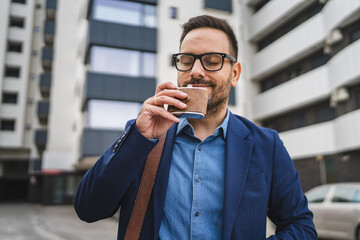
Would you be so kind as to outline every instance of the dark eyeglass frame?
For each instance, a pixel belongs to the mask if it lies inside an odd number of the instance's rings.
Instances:
[[[229,59],[231,63],[235,63],[236,61],[237,60],[233,57],[225,53],[215,52],[207,52],[209,53],[199,54],[199,55],[188,53],[181,53],[173,54],[173,61],[175,66],[178,71],[185,72],[190,71],[193,67],[196,60],[199,59],[203,68],[208,71],[214,72],[222,69],[224,64],[224,59],[227,58]],[[206,68],[202,60],[202,57],[206,55],[210,55],[211,54],[217,54],[221,55],[222,59],[221,67],[219,69],[215,70],[211,70]],[[193,57],[194,59],[194,60],[190,68],[186,70],[180,70],[177,65],[177,61],[176,60],[178,55],[188,55]]]

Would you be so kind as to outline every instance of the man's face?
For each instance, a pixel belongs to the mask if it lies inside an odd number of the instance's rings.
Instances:
[[[186,87],[189,83],[194,87],[203,87],[207,88],[210,94],[208,103],[207,116],[214,114],[222,108],[226,107],[231,87],[236,85],[238,79],[234,79],[232,65],[229,59],[225,58],[223,67],[221,70],[213,72],[212,71],[208,71],[203,68],[199,59],[196,60],[191,70],[183,72],[178,71],[178,87]],[[181,53],[201,54],[212,52],[216,52],[225,53],[230,55],[230,47],[228,39],[225,33],[219,30],[210,28],[199,28],[191,31],[186,35],[181,45],[180,50]]]

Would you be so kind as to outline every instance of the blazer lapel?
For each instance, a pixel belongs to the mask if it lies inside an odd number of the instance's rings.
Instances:
[[[222,233],[222,239],[225,240],[230,239],[239,204],[244,190],[245,181],[247,176],[251,156],[254,143],[246,138],[251,134],[247,127],[235,116],[232,113],[230,116],[226,140],[225,186],[224,197],[223,222]]]
[[[157,174],[153,190],[153,199],[154,221],[154,239],[158,239],[159,230],[163,213],[163,209],[165,201],[166,193],[171,162],[173,149],[177,126],[179,124],[174,124],[168,131],[165,143]]]

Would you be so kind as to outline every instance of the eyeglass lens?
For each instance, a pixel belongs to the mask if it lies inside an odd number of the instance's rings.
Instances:
[[[202,56],[201,59],[202,64],[205,69],[215,71],[221,69],[223,63],[223,59],[222,55],[214,53],[212,54],[207,54]],[[193,65],[195,60],[194,56],[186,54],[179,54],[176,60],[177,68],[182,71],[186,71],[191,69]]]

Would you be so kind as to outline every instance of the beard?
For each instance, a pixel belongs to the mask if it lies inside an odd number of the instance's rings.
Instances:
[[[216,83],[210,80],[200,79],[191,79],[187,81],[186,81],[180,86],[183,87],[187,87],[189,83],[190,84],[194,85],[195,84],[203,84],[207,87],[211,87],[211,92],[209,95],[207,106],[207,110],[206,117],[210,117],[216,115],[219,111],[227,106],[231,88],[231,74],[225,82]]]

